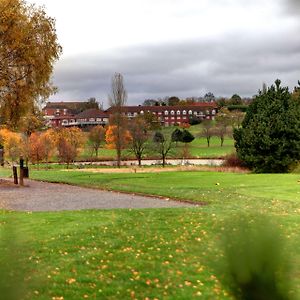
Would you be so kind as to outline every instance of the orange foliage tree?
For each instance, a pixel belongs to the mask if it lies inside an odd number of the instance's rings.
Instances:
[[[23,0],[1,0],[0,3],[0,95],[0,113],[6,125],[11,128],[18,129],[21,118],[29,112],[40,100],[47,98],[57,90],[53,86],[50,79],[55,61],[58,59],[62,51],[62,47],[58,44],[55,26],[55,20],[47,16],[43,8],[28,4]]]
[[[9,130],[7,129],[0,129],[0,144],[2,144],[4,148],[4,152],[5,156],[6,159],[10,159],[12,162],[16,162],[22,154],[22,140],[21,135],[17,133]]]
[[[56,132],[52,129],[48,129],[47,131],[43,132],[40,136],[40,141],[43,146],[44,150],[44,158],[47,164],[48,164],[49,160],[54,153],[54,152],[56,148],[57,136]]]
[[[82,132],[79,128],[73,127],[71,128],[64,128],[60,130],[57,134],[57,144],[58,156],[61,162],[63,162],[67,163],[67,167],[69,167],[69,164],[75,160],[79,153],[80,149],[84,144],[85,140],[85,138]]]
[[[112,113],[109,122],[110,126],[114,126],[112,131],[113,131],[112,135],[114,136],[112,144],[113,144],[117,154],[117,164],[120,168],[121,160],[121,153],[124,148],[124,144],[123,143],[124,139],[123,134],[125,132],[126,124],[126,120],[123,114],[123,107],[127,100],[127,93],[124,84],[123,76],[119,73],[115,73],[112,79],[112,92],[109,98],[109,102],[112,108]]]
[[[31,161],[31,162],[39,164],[42,160],[45,160],[48,165],[48,163],[50,158],[53,154],[55,150],[56,144],[56,136],[55,132],[51,129],[41,133],[32,133],[29,138],[28,141],[28,155]]]
[[[32,133],[30,137],[29,138],[29,157],[32,163],[36,163],[38,165],[44,159],[45,155],[45,145],[41,140],[41,135],[37,133]]]
[[[130,142],[132,138],[129,131],[125,128],[119,127],[115,125],[109,125],[107,129],[105,137],[106,143],[106,147],[109,149],[119,149],[120,151],[126,148]]]

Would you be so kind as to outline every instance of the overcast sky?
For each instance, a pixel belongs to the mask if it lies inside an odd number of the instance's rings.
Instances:
[[[212,92],[216,96],[230,96],[235,93],[245,96],[254,96],[264,83],[271,84],[278,78],[292,89],[300,78],[300,0],[130,0],[30,0],[29,2],[44,5],[48,15],[55,18],[59,41],[63,48],[63,54],[56,65],[53,80],[60,92],[51,97],[51,101],[84,101],[91,97],[95,97],[107,106],[107,96],[110,92],[111,78],[116,71],[123,74],[128,95],[128,104],[140,104],[146,99],[175,95],[179,97],[202,96],[207,92]]]

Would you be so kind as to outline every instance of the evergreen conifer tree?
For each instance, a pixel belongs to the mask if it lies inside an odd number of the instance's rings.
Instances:
[[[280,80],[276,80],[274,85],[273,85],[265,91],[259,93],[250,105],[240,128],[234,130],[235,145],[238,157],[245,162],[248,167],[259,173],[267,173],[265,172],[275,173],[288,172],[300,158],[300,99],[293,99],[287,87],[280,87]]]

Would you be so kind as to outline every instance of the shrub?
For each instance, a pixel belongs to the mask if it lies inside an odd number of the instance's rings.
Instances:
[[[238,157],[236,153],[232,153],[225,156],[223,166],[226,167],[234,167],[245,168],[246,166],[244,162],[239,158]]]

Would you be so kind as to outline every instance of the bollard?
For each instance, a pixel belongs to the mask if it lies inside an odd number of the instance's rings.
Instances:
[[[23,181],[24,175],[24,160],[21,156],[20,158],[20,177],[19,182],[20,180],[20,185],[23,186],[24,184],[24,179]]]
[[[16,184],[17,186],[18,182],[17,167],[15,166],[13,166],[13,170],[14,184]]]
[[[2,145],[0,143],[0,165],[3,166],[4,166],[4,149]]]

